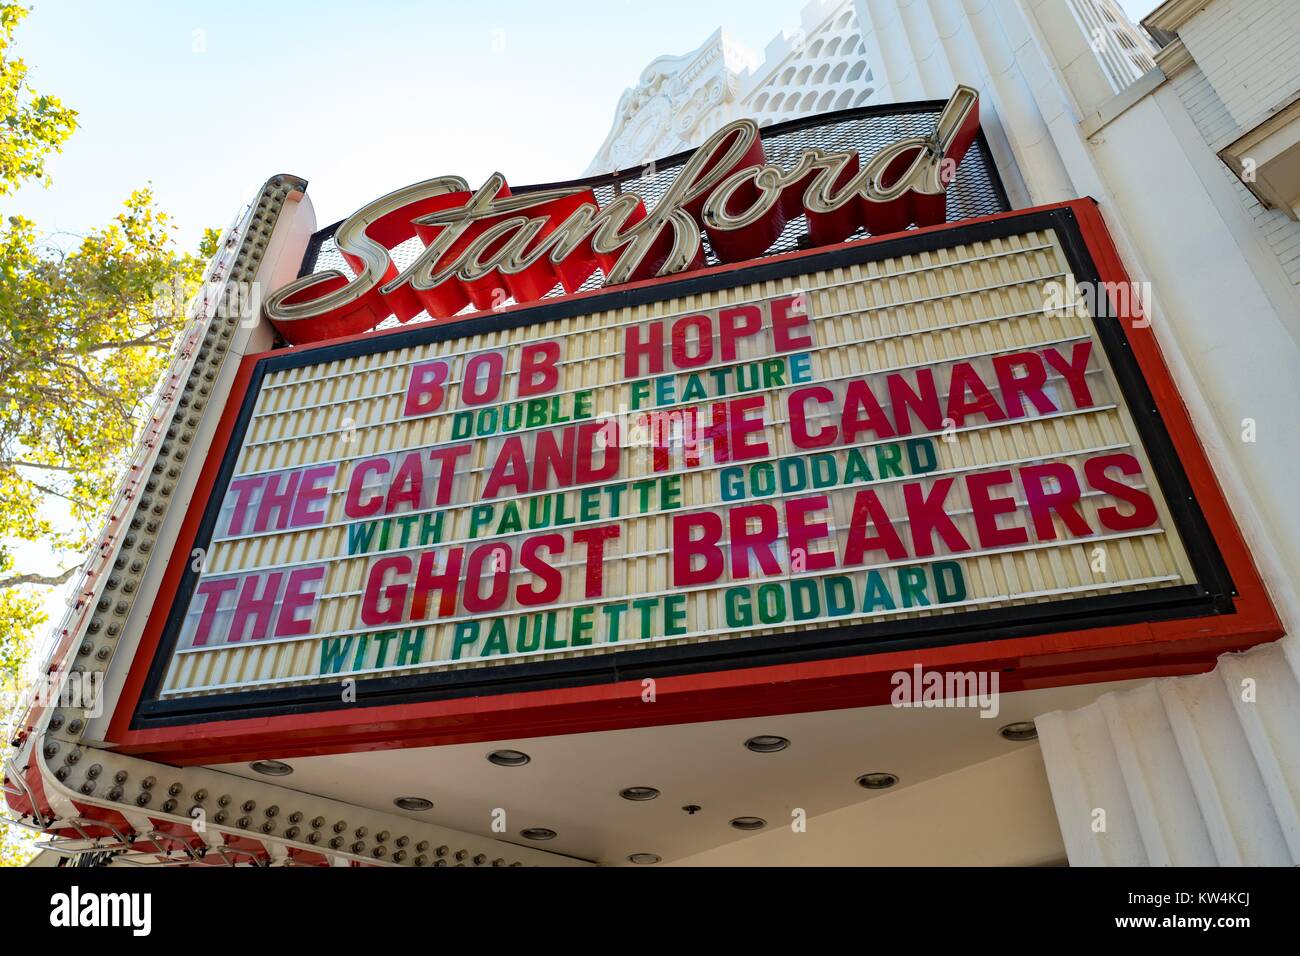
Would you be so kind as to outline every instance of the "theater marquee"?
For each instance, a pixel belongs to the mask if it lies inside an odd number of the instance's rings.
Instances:
[[[459,671],[500,662],[595,655],[854,625],[885,635],[896,622],[981,608],[1038,607],[1070,598],[1194,584],[1196,577],[1091,317],[1080,309],[1044,310],[1045,290],[1071,273],[1059,239],[1049,231],[1033,230],[930,252],[792,274],[777,280],[472,335],[454,326],[420,344],[301,352],[267,362],[248,398],[248,417],[161,689],[162,696],[425,671]]]
[[[1140,377],[1123,320],[1060,306],[1060,291],[1097,278],[1070,207],[804,255],[608,294],[249,358],[243,402],[229,411],[230,446],[211,473],[211,498],[199,507],[140,719],[199,720],[238,703],[333,707],[350,677],[364,700],[445,697],[923,647],[1221,612],[1233,606],[1224,566]]]
[[[849,111],[759,131],[751,122],[726,126],[697,151],[606,177],[511,192],[499,175],[474,192],[453,176],[395,191],[313,238],[299,279],[271,295],[265,314],[292,346],[244,359],[142,640],[112,732],[123,750],[185,763],[503,738],[885,703],[897,669],[998,670],[1003,690],[1208,670],[1218,654],[1269,638],[1277,622],[1142,316],[1133,312],[1122,265],[1090,200],[1010,213],[978,125],[975,91],[960,87],[949,101]]]

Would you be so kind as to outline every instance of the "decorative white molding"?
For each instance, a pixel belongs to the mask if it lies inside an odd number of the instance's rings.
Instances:
[[[850,0],[813,0],[802,9],[799,30],[778,35],[766,46],[764,63],[744,80],[740,99],[744,114],[752,117],[763,126],[800,116],[863,105],[872,100],[878,89],[865,43],[857,6]]]
[[[761,126],[809,115],[885,101],[946,97],[956,83],[968,83],[991,95],[990,85],[1004,85],[1003,78],[992,76],[993,63],[1004,63],[1007,54],[989,52],[988,43],[1005,27],[990,6],[973,11],[948,0],[916,0],[900,6],[893,0],[812,0],[801,9],[799,28],[776,36],[764,49],[762,63],[733,45],[720,29],[691,54],[656,58],[643,72],[639,84],[620,97],[612,128],[587,170],[588,175],[633,167],[695,146],[721,124],[742,117],[754,118]],[[1155,68],[1153,45],[1112,0],[1063,0],[1073,28],[1082,33],[1112,94],[1121,92]],[[1003,153],[997,116],[1005,102],[989,118],[995,149]]]
[[[1176,39],[1155,53],[1155,61],[1166,77],[1171,78],[1195,63],[1191,54],[1181,39]]]
[[[1238,654],[1225,654],[1210,674],[1156,680],[1130,691],[1109,694],[1078,710],[1045,714],[1035,722],[1061,828],[1071,865],[1296,865],[1300,860],[1300,747],[1295,730],[1300,724],[1300,656],[1294,636]]]
[[[779,34],[766,46],[762,62],[734,43],[719,29],[697,49],[685,55],[658,57],[644,70],[637,86],[625,91],[618,102],[612,127],[585,174],[590,175],[628,168],[697,146],[718,127],[736,118],[751,117],[762,126],[806,115],[863,105],[875,98],[879,85],[875,82],[854,0],[812,0],[801,9],[799,29]],[[946,97],[951,88],[936,95]]]
[[[730,107],[736,100],[741,72],[752,65],[753,57],[735,44],[719,29],[694,51],[680,56],[661,56],[643,70],[638,85],[623,92],[618,103],[612,128],[587,170],[586,176],[622,169],[653,159],[671,155],[697,145],[717,126],[732,118]]]
[[[1194,15],[1210,4],[1211,0],[1168,0],[1143,19],[1142,24],[1173,34]]]

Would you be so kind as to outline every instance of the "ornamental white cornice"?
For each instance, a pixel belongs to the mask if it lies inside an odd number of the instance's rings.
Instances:
[[[1142,19],[1142,24],[1173,34],[1197,13],[1209,5],[1212,0],[1167,0],[1162,5]]]
[[[829,22],[854,5],[843,0],[812,0],[800,10],[800,27],[792,32],[783,31],[772,38],[764,49],[762,63],[742,76],[738,88],[738,98],[744,100],[768,84],[774,76],[792,60],[800,57],[814,36],[823,30]]]
[[[752,58],[718,29],[697,49],[683,55],[658,57],[642,71],[638,85],[625,91],[619,100],[611,129],[585,174],[590,175],[634,166],[655,157],[672,154],[696,144],[697,138],[712,131],[697,129],[701,119],[715,108],[735,99],[740,73],[752,67]]]

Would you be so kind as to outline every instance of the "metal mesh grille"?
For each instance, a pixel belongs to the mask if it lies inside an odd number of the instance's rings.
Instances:
[[[943,102],[919,106],[910,103],[904,112],[877,107],[842,111],[785,123],[761,130],[767,162],[789,169],[807,149],[818,148],[828,151],[856,150],[864,159],[901,138],[932,133]],[[1008,211],[1010,206],[982,133],[964,157],[947,198],[947,220],[951,222]],[[667,192],[690,153],[685,153],[641,167],[585,180],[512,188],[515,194],[567,185],[588,185],[602,207],[620,193],[634,193],[642,197],[648,210],[652,210]],[[355,276],[335,245],[334,236],[339,222],[316,233],[306,252],[300,275],[334,268],[350,278]],[[802,216],[790,221],[763,258],[805,247],[807,232],[806,219]],[[389,251],[399,272],[409,266],[424,248],[419,238],[412,238]],[[605,279],[599,268],[581,287],[580,292],[601,287]],[[706,262],[710,265],[720,264],[705,235],[703,243]],[[388,328],[398,324],[397,318],[390,318],[377,327]],[[558,284],[546,298],[565,295]],[[849,240],[866,238],[868,234],[860,229]],[[430,320],[426,313],[421,313],[414,322]]]

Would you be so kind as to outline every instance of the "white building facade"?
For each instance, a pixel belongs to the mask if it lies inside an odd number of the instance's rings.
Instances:
[[[657,60],[620,102],[612,129],[588,172],[625,168],[698,143],[722,122],[749,115],[765,126],[804,115],[871,104],[945,98],[959,82],[981,91],[981,119],[1013,206],[1020,208],[1088,196],[1097,200],[1131,278],[1150,289],[1147,307],[1160,346],[1288,634],[1247,654],[1225,656],[1211,674],[1158,680],[1106,694],[1081,708],[1041,714],[1036,722],[1056,818],[1072,865],[1294,865],[1300,862],[1300,562],[1300,515],[1294,504],[1300,453],[1296,424],[1300,395],[1300,5],[1292,0],[1168,0],[1137,28],[1112,0],[850,0],[807,4],[798,31],[773,39],[759,65],[732,51],[721,31],[690,55]],[[888,857],[877,833],[887,818],[864,807],[841,809],[829,843],[768,832],[703,855],[701,863],[757,862],[775,856],[810,863],[842,858],[850,831]],[[692,82],[706,62],[719,95],[703,117],[656,92]],[[992,786],[993,761],[961,771],[966,787]],[[1039,768],[1004,761],[1005,787],[1038,776]],[[1033,818],[1046,843],[1052,843],[1051,824]],[[935,792],[936,811],[959,812]]]
[[[691,53],[657,58],[643,72],[637,84],[620,97],[611,130],[586,172],[593,174],[621,169],[697,146],[714,129],[732,119],[749,116],[764,126],[804,116],[872,104],[947,98],[955,82],[953,70],[980,69],[967,61],[964,47],[976,41],[976,34],[964,35],[966,26],[975,27],[981,18],[970,20],[965,8],[985,5],[956,2],[917,3],[901,0],[813,0],[800,11],[799,29],[776,36],[765,48],[761,63],[730,41],[722,28]],[[1124,15],[1113,0],[1070,0],[1069,5],[1116,93],[1154,67],[1152,43]],[[991,29],[998,19],[983,17]]]

